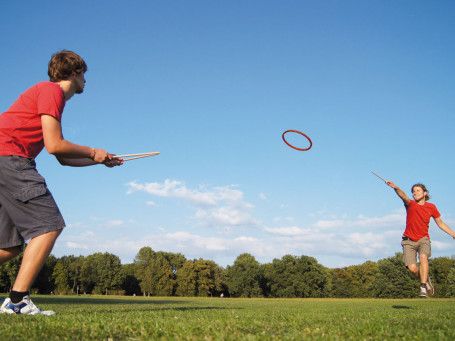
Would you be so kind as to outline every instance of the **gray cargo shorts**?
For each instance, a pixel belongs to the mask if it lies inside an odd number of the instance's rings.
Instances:
[[[428,237],[424,237],[417,241],[414,241],[406,237],[403,237],[402,243],[403,251],[403,261],[407,267],[408,266],[413,264],[417,264],[417,253],[427,255],[429,259],[431,256],[431,242]]]
[[[36,164],[33,158],[28,158],[17,156],[0,156],[0,249],[8,248],[18,246],[23,246],[24,242],[40,235],[53,231],[59,230],[65,228],[65,222],[56,203],[47,187],[45,180],[36,169]]]

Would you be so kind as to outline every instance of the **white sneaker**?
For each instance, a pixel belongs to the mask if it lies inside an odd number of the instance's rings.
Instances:
[[[427,281],[426,284],[427,291],[429,295],[434,295],[434,288],[431,282],[430,278],[429,276]]]
[[[422,297],[428,297],[428,295],[426,287],[420,287],[420,292],[419,296]]]
[[[29,294],[23,298],[21,302],[14,304],[12,303],[10,298],[6,298],[3,302],[0,308],[0,313],[17,314],[33,315],[40,314],[50,316],[56,313],[53,311],[44,311],[39,308],[33,304],[31,300]]]

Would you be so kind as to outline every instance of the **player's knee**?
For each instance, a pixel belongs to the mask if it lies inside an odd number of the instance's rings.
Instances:
[[[418,268],[416,264],[410,264],[412,265],[408,265],[407,267],[411,272],[416,273],[418,272]]]
[[[428,255],[424,254],[419,254],[419,258],[421,262],[424,261],[428,261]]]

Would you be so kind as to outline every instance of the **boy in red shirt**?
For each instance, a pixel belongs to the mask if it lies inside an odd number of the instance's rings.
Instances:
[[[51,154],[55,155],[61,164],[75,167],[103,164],[109,167],[121,165],[124,160],[113,158],[113,155],[102,149],[97,149],[72,143],[63,138],[61,120],[65,104],[73,95],[82,93],[85,85],[86,62],[72,51],[62,51],[53,55],[48,66],[49,81],[40,82],[24,92],[7,111],[0,115],[0,265],[20,254],[26,240],[30,240],[24,253],[20,269],[9,297],[2,302],[0,313],[36,315],[37,314],[52,315],[53,311],[43,311],[34,305],[29,296],[31,286],[50,253],[57,238],[65,226],[63,218],[43,178],[36,170],[35,158],[44,147]]]
[[[407,211],[406,228],[402,237],[403,257],[403,261],[410,271],[421,281],[420,292],[420,297],[427,297],[434,294],[434,290],[429,277],[429,264],[428,259],[431,255],[431,244],[428,232],[430,219],[432,217],[440,229],[455,238],[455,233],[442,221],[441,216],[435,205],[427,202],[430,199],[427,188],[422,184],[415,184],[412,188],[412,192],[414,200],[410,200],[408,196],[397,186],[391,181],[386,181],[386,184],[393,188],[399,197],[402,199]],[[419,253],[420,269],[417,265],[417,253]]]

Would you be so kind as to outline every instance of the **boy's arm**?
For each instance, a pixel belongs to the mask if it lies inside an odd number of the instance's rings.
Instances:
[[[111,154],[102,149],[97,149],[72,143],[64,139],[63,137],[61,125],[54,117],[47,115],[42,115],[41,117],[44,141],[46,149],[49,153],[55,155],[59,162],[65,165],[76,166],[88,166],[103,163],[116,163]]]
[[[392,188],[394,189],[398,196],[402,199],[404,204],[406,207],[409,206],[410,202],[410,198],[406,195],[404,191],[403,191],[396,185],[391,181],[386,181],[386,184]]]
[[[451,236],[455,239],[455,233],[449,226],[444,223],[440,217],[434,219],[439,228]]]

